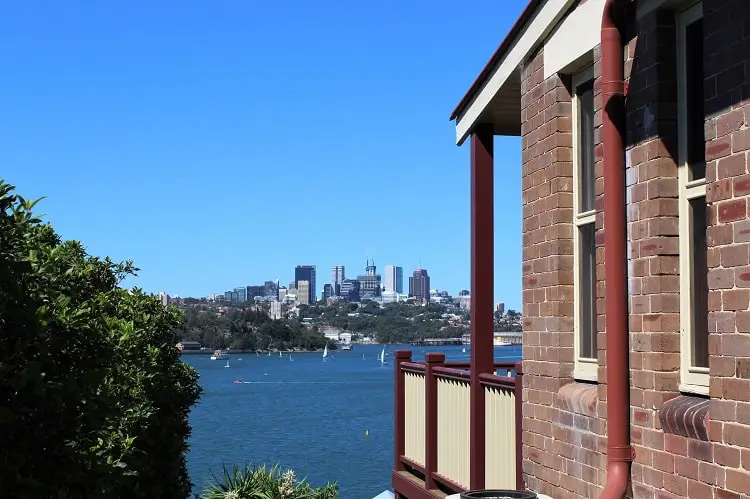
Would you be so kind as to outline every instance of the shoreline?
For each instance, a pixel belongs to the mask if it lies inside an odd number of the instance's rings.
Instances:
[[[271,355],[278,355],[278,353],[285,354],[302,354],[323,353],[323,349],[317,350],[270,350]],[[231,349],[226,352],[231,355],[234,354],[257,354],[260,356],[268,356],[269,350],[255,350],[235,349]],[[183,350],[180,355],[212,355],[215,350]],[[339,350],[329,350],[334,352]]]

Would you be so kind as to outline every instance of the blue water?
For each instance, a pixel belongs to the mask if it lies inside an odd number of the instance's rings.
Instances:
[[[212,472],[221,473],[222,464],[266,463],[294,469],[297,475],[318,486],[328,481],[338,481],[341,499],[370,499],[390,486],[390,474],[393,464],[393,373],[392,356],[386,356],[387,366],[381,366],[376,359],[382,347],[356,345],[354,350],[332,352],[332,357],[324,362],[320,353],[298,354],[280,356],[232,355],[228,369],[223,361],[211,361],[208,355],[187,355],[182,358],[199,370],[204,391],[201,401],[193,408],[190,418],[192,429],[188,467],[196,492],[201,490]],[[386,353],[401,348],[412,349],[415,360],[422,360],[426,351],[443,351],[450,361],[468,361],[468,353],[461,353],[461,347],[405,347],[387,346]],[[495,348],[495,360],[519,360],[521,353],[520,346]],[[234,384],[238,378],[247,383]]]

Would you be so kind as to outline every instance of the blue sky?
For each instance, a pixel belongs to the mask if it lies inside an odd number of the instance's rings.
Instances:
[[[126,284],[182,296],[197,296],[272,279],[290,282],[297,264],[317,264],[319,291],[330,278],[331,265],[344,264],[349,275],[361,272],[369,255],[381,269],[390,262],[404,267],[405,279],[420,263],[431,275],[433,287],[455,293],[469,286],[469,146],[456,147],[454,126],[447,118],[524,7],[525,0],[481,0],[468,7],[452,1],[315,2],[193,1],[22,2],[18,0],[0,6],[0,105],[0,175],[27,198],[46,196],[39,209],[64,237],[81,240],[92,254],[136,261],[141,275]],[[496,298],[519,310],[521,301],[521,174],[519,138],[496,138]]]

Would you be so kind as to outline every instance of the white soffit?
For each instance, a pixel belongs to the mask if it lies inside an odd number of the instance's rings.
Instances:
[[[547,0],[537,11],[518,38],[495,69],[487,82],[464,112],[456,120],[456,141],[459,146],[464,141],[491,101],[511,75],[543,38],[547,36],[575,0]]]
[[[545,79],[563,70],[572,63],[595,48],[600,43],[601,35],[601,24],[605,0],[588,0],[573,11],[557,28],[553,35],[546,40],[544,47],[544,75]]]

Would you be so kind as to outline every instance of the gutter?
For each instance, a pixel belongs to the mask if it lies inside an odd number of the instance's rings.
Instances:
[[[622,32],[628,0],[607,0],[604,8],[601,29],[603,124],[604,215],[605,277],[607,305],[606,316],[606,390],[608,407],[607,412],[607,477],[600,499],[623,499],[627,493],[630,480],[633,451],[630,442],[629,353],[626,246],[625,151],[624,46]]]

